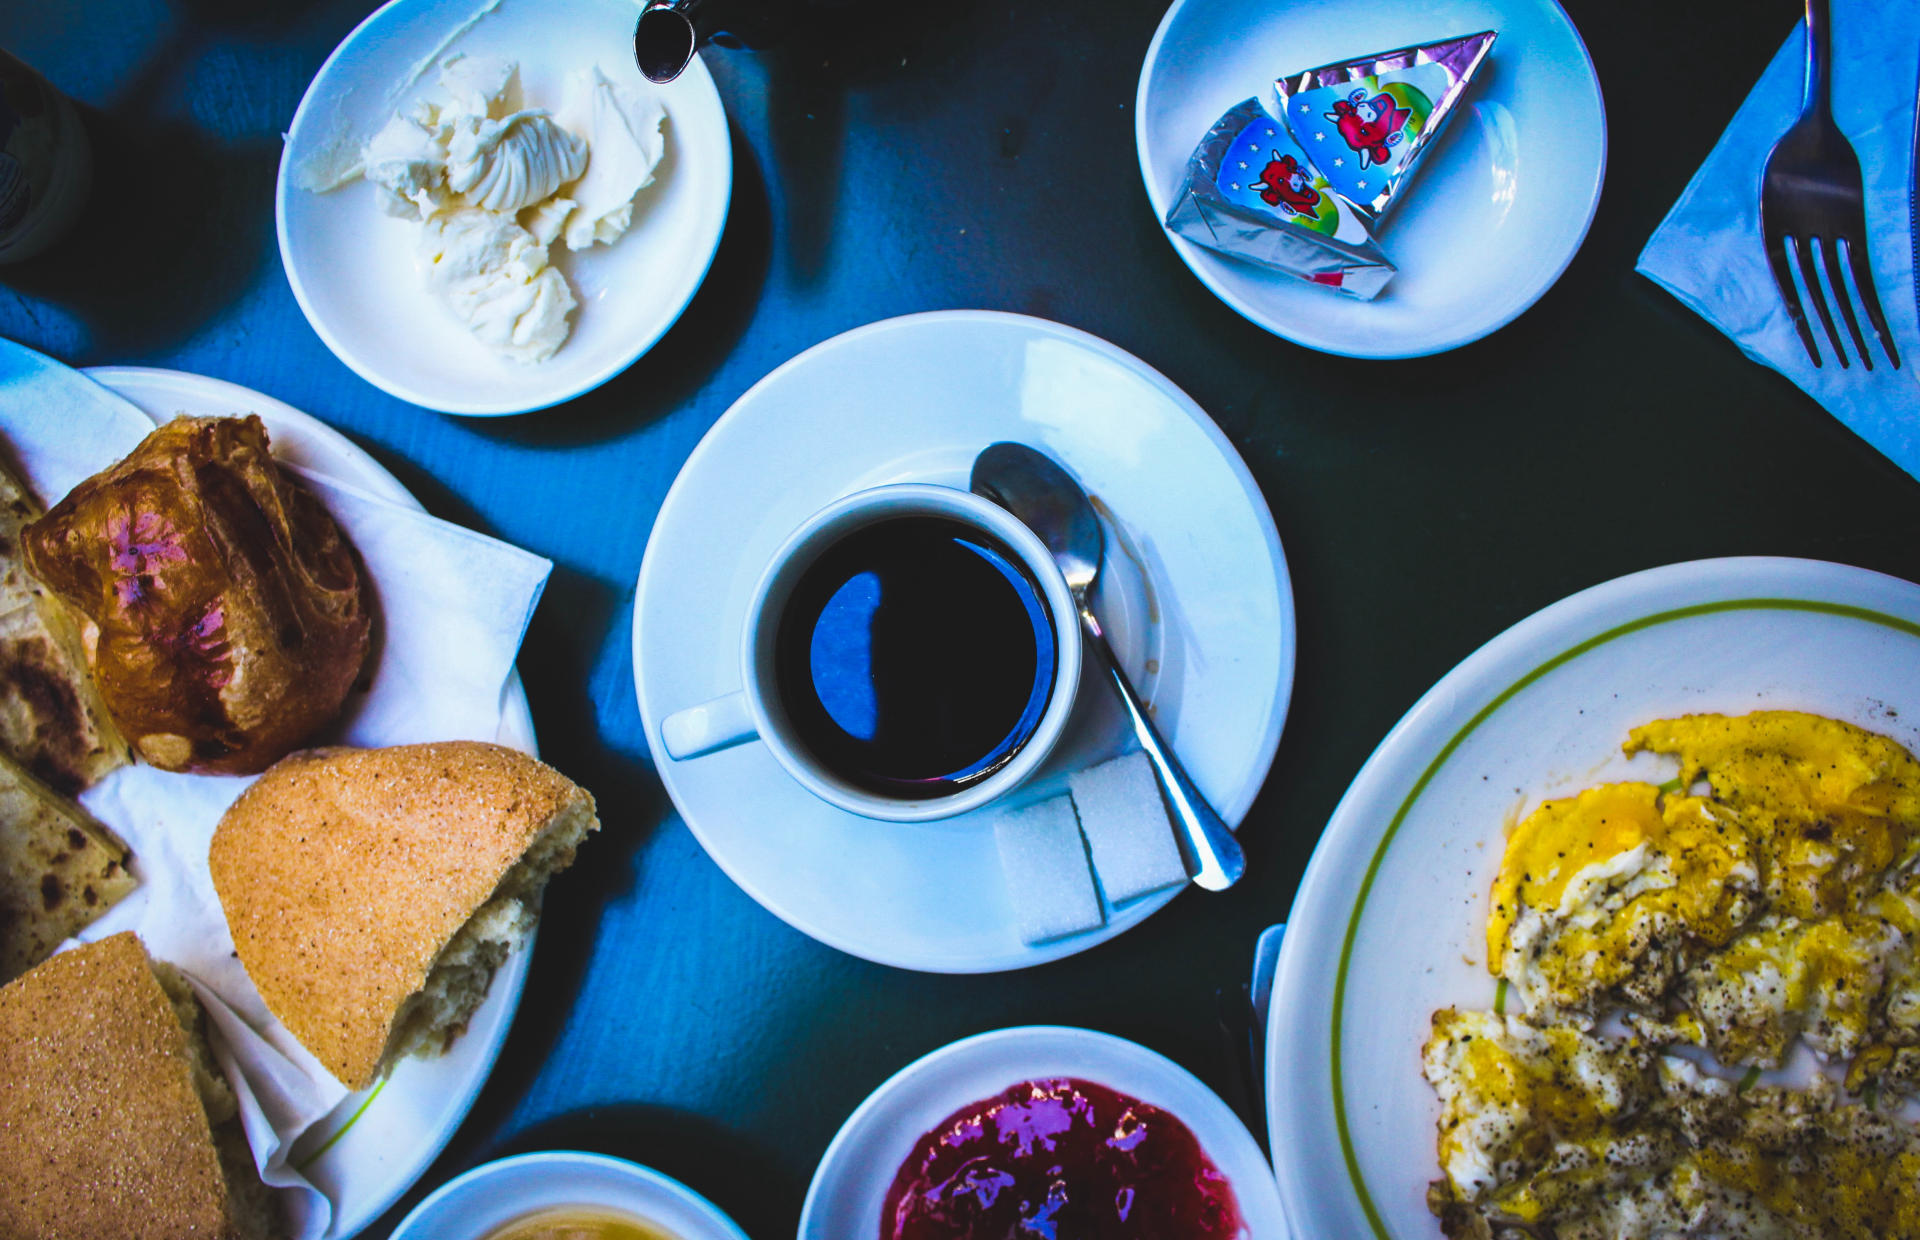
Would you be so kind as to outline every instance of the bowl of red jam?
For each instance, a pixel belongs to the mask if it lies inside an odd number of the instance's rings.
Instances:
[[[1284,1240],[1287,1234],[1270,1165],[1244,1126],[1220,1098],[1183,1068],[1137,1044],[1088,1030],[1029,1026],[980,1035],[943,1047],[895,1074],[850,1116],[823,1158],[806,1198],[799,1234],[801,1240]]]

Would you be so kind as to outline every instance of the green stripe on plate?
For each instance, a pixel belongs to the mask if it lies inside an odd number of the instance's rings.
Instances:
[[[295,1170],[303,1172],[325,1154],[353,1128],[384,1089],[391,1077],[385,1077],[377,1084],[350,1118],[323,1143],[315,1150],[295,1165]]]
[[[1580,643],[1534,668],[1501,692],[1452,736],[1421,774],[1391,820],[1364,875],[1342,943],[1335,982],[1331,1022],[1331,1084],[1336,1127],[1350,1181],[1377,1240],[1392,1240],[1366,1185],[1354,1148],[1345,1104],[1342,1049],[1344,1003],[1351,955],[1365,906],[1385,856],[1400,827],[1430,782],[1472,733],[1517,694],[1561,666],[1620,637],[1675,621],[1722,613],[1756,610],[1810,612],[1863,621],[1920,638],[1920,625],[1867,608],[1802,599],[1756,598],[1706,603],[1660,612],[1623,624]]]

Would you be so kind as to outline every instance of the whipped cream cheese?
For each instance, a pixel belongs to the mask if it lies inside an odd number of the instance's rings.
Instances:
[[[551,356],[569,336],[567,316],[577,303],[563,276],[549,264],[547,246],[504,214],[470,207],[455,207],[435,212],[425,220],[415,255],[430,287],[479,340],[507,358],[531,362]]]
[[[638,96],[611,82],[596,66],[570,75],[568,104],[564,117],[573,129],[590,133],[593,157],[584,177],[569,191],[577,206],[565,222],[565,239],[569,249],[577,251],[618,240],[631,226],[634,196],[651,184],[665,151],[665,111],[655,98]]]
[[[665,111],[657,99],[612,83],[597,67],[570,74],[560,115],[524,101],[515,63],[456,54],[442,63],[438,81],[445,100],[416,99],[405,105],[356,151],[336,141],[294,170],[297,185],[319,193],[361,177],[371,184],[385,214],[420,224],[414,255],[429,289],[481,342],[502,356],[525,364],[544,361],[558,350],[570,334],[569,315],[578,303],[563,274],[550,263],[549,247],[561,239],[574,251],[617,241],[631,227],[635,195],[652,183],[665,152]]]
[[[423,218],[441,205],[447,143],[438,123],[438,108],[421,100],[408,113],[396,115],[366,143],[360,157],[360,174],[379,189],[383,209],[390,216]]]
[[[565,130],[544,109],[521,110],[501,119],[475,118],[474,124],[456,129],[447,151],[446,183],[466,204],[495,212],[517,212],[553,195],[560,185],[580,177],[588,165],[588,144]]]

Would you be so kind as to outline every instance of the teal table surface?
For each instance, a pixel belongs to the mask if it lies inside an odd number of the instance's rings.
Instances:
[[[607,830],[552,888],[528,987],[500,1062],[463,1127],[415,1190],[367,1234],[383,1237],[422,1193],[481,1160],[538,1147],[601,1149],[655,1166],[709,1195],[758,1240],[792,1235],[813,1167],[844,1117],[896,1068],[952,1039],[1013,1023],[1066,1023],[1108,1030],[1166,1053],[1232,1098],[1235,1074],[1216,1025],[1215,992],[1244,978],[1258,930],[1282,918],[1319,832],[1351,777],[1401,713],[1456,661],[1515,621],[1573,591],[1645,567],[1711,555],[1772,554],[1828,558],[1920,580],[1920,485],[1632,270],[1634,258],[1798,16],[1793,0],[1568,0],[1602,77],[1611,128],[1607,187],[1589,239],[1564,277],[1531,311],[1487,340],[1430,360],[1373,363],[1318,355],[1267,335],[1214,300],[1177,260],[1146,202],[1133,149],[1133,92],[1162,0],[1065,0],[883,5],[873,26],[832,46],[706,54],[732,121],[736,183],[725,235],[708,280],[678,325],[630,370],[580,400],[520,419],[464,420],[409,407],[366,384],[331,355],[296,307],[274,243],[272,198],[282,132],[321,60],[369,10],[366,0],[44,0],[0,6],[0,42],[82,103],[100,172],[76,237],[36,260],[0,271],[0,333],[72,363],[164,366],[234,380],[321,417],[366,447],[438,514],[550,556],[558,566],[520,658],[545,756],[597,794]],[[1061,963],[999,977],[931,977],[875,966],[814,943],[767,913],[725,879],[680,821],[652,770],[635,703],[628,641],[633,585],[656,509],[696,441],[746,388],[793,354],[860,323],[950,306],[1012,310],[1056,319],[1109,339],[1169,375],[1217,419],[1261,483],[1290,559],[1298,603],[1299,676],[1278,760],[1242,831],[1253,869],[1231,894],[1186,894],[1134,932]]]

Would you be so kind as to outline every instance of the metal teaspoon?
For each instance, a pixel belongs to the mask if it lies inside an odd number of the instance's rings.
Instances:
[[[1206,802],[1151,721],[1112,652],[1088,599],[1104,562],[1104,535],[1087,494],[1061,466],[1039,451],[1022,444],[1003,442],[991,445],[978,455],[971,470],[970,489],[1004,508],[1030,528],[1050,550],[1075,600],[1082,628],[1122,700],[1137,739],[1150,760],[1175,822],[1183,859],[1192,882],[1209,890],[1225,890],[1239,879],[1245,871],[1244,853],[1226,825]]]

